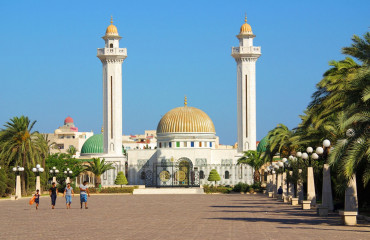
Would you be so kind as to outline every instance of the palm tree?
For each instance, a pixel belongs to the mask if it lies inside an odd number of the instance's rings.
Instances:
[[[0,158],[4,160],[4,165],[9,166],[16,166],[18,165],[30,169],[30,167],[36,163],[41,163],[43,154],[45,149],[41,146],[38,140],[38,132],[33,130],[36,121],[31,122],[29,118],[25,116],[15,117],[8,122],[4,125],[5,129],[0,130],[0,141],[1,147]],[[26,193],[25,173],[22,171],[21,178],[22,190],[22,194]]]
[[[272,161],[272,157],[277,153],[280,153],[281,156],[289,156],[294,149],[297,147],[293,137],[294,137],[295,131],[293,130],[289,130],[289,128],[283,124],[278,124],[277,127],[270,131],[269,132],[267,136],[268,140],[268,146],[267,146],[269,154],[264,155],[264,159],[267,160]]]
[[[244,156],[238,159],[237,165],[238,164],[247,164],[251,166],[254,170],[254,181],[256,182],[260,182],[260,174],[259,169],[263,166],[265,162],[262,157],[263,153],[259,151],[253,150],[249,150],[245,152],[244,151]]]
[[[355,35],[352,38],[353,43],[352,43],[351,47],[345,47],[342,49],[342,53],[345,54],[350,55],[356,58],[362,62],[367,65],[369,65],[370,61],[370,47],[369,49],[370,43],[370,33],[368,32],[363,35],[364,39],[361,39],[359,36]]]
[[[100,158],[94,158],[93,157],[92,162],[88,162],[88,164],[84,166],[87,168],[84,170],[91,172],[95,175],[95,187],[99,187],[99,186],[101,183],[101,175],[107,171],[111,169],[115,169],[115,167],[113,167],[113,163],[106,163],[105,160],[106,159],[100,160]]]
[[[67,149],[67,153],[71,155],[71,156],[76,155],[77,151],[77,150],[74,146],[70,146],[68,150]]]

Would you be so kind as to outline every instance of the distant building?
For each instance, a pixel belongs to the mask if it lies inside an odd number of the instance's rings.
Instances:
[[[123,135],[122,138],[122,143],[123,147],[125,150],[136,149],[155,149],[157,146],[156,134],[156,130],[145,130],[145,133],[142,135]]]
[[[72,117],[67,117],[64,121],[64,125],[55,130],[54,133],[47,133],[46,135],[49,143],[55,143],[50,150],[51,154],[58,153],[67,153],[67,150],[72,146],[76,148],[77,152],[76,156],[79,156],[81,151],[82,146],[89,137],[93,136],[93,132],[79,132],[77,127],[75,126]]]

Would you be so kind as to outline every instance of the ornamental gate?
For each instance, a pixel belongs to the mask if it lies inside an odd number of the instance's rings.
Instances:
[[[200,187],[199,176],[199,172],[197,168],[193,168],[192,164],[190,160],[186,158],[183,158],[176,162],[177,163],[171,162],[166,162],[158,163],[154,165],[154,170],[155,176],[153,180],[155,181],[154,184],[157,187]]]

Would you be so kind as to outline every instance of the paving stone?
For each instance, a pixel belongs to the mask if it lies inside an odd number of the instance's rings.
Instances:
[[[0,200],[0,239],[134,239],[179,239],[183,240],[192,239],[292,239],[369,239],[370,233],[370,225],[363,223],[352,227],[339,225],[339,215],[332,214],[325,218],[318,217],[314,210],[302,211],[300,208],[277,202],[262,195],[241,195],[237,194],[223,195],[216,195],[92,195],[88,200],[89,209],[80,209],[78,196],[73,198],[72,209],[66,210],[63,197],[58,197],[56,209],[52,210],[50,206],[50,200],[47,196],[40,199],[40,208],[36,211],[34,207],[28,204],[28,199],[23,199],[16,201]]]

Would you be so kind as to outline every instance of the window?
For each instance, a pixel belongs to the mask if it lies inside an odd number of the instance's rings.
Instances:
[[[184,147],[187,147],[187,142],[184,142]]]
[[[194,147],[194,142],[191,142],[191,147]]]
[[[229,171],[225,171],[225,179],[229,179],[230,177]]]
[[[172,148],[172,142],[169,142],[169,148]]]
[[[202,147],[202,142],[199,142],[199,147]]]
[[[202,169],[199,173],[199,177],[200,179],[204,179],[204,172]]]
[[[113,43],[111,43],[110,46],[110,48],[113,48]]]
[[[145,181],[146,175],[144,171],[142,171],[140,177],[143,181],[144,179]]]
[[[162,143],[160,141],[159,146],[160,149],[162,147]]]
[[[180,142],[176,142],[176,147],[180,147]]]
[[[164,143],[164,148],[167,148],[167,142]]]
[[[210,146],[212,149],[212,142],[210,142]]]

